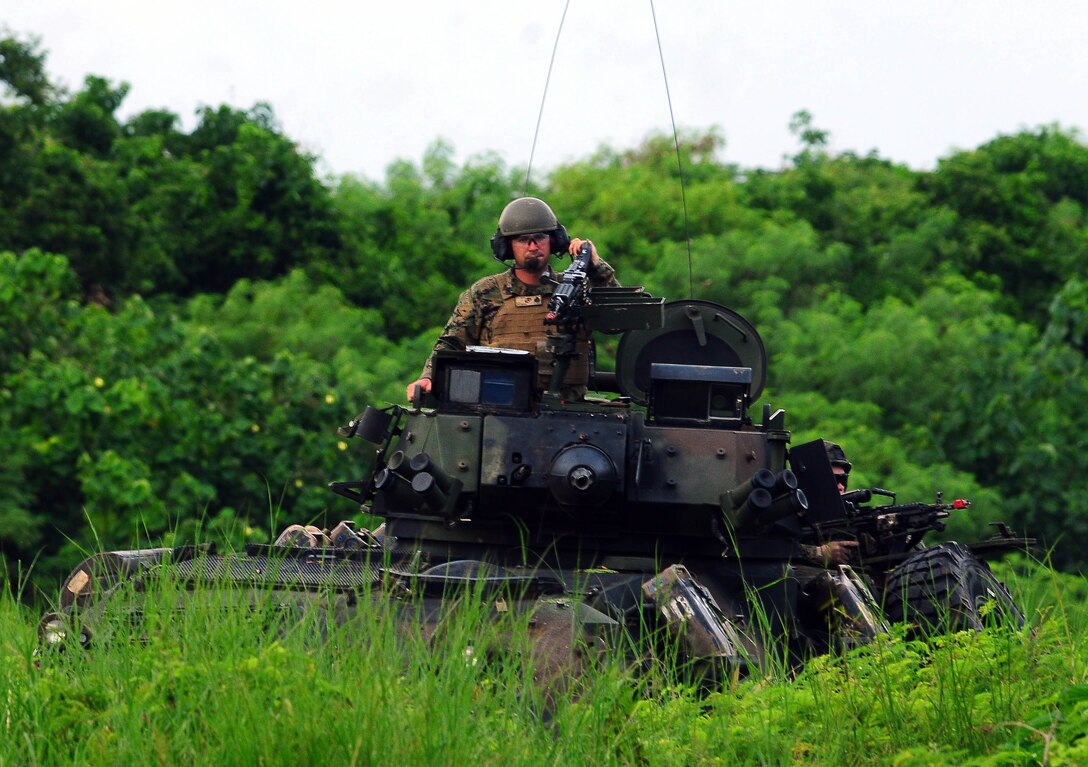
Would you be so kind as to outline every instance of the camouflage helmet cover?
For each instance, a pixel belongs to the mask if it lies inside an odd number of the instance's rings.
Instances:
[[[848,474],[852,467],[852,465],[841,446],[826,440],[823,441],[827,455],[832,466],[842,466]]]
[[[524,197],[515,200],[506,205],[499,218],[498,229],[500,234],[507,237],[540,232],[550,232],[555,230],[560,226],[557,218],[549,206],[540,199],[532,197]]]

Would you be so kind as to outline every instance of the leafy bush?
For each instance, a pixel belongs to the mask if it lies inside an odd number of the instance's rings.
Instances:
[[[5,337],[17,337],[40,317],[54,321],[38,326],[32,348],[8,347],[9,368],[3,376],[4,409],[0,424],[11,457],[4,466],[17,493],[7,494],[0,508],[0,529],[5,530],[5,557],[30,559],[41,548],[40,573],[54,576],[78,557],[77,548],[125,547],[140,541],[182,542],[203,525],[234,540],[267,540],[281,510],[293,520],[320,518],[334,497],[323,488],[332,477],[353,478],[365,469],[334,433],[335,424],[346,421],[358,406],[343,394],[331,363],[281,349],[262,358],[236,354],[204,328],[189,328],[174,315],[160,314],[135,296],[112,312],[95,305],[79,307],[57,288],[75,284],[64,259],[32,251],[19,258],[4,253],[6,268],[0,276],[0,295],[18,296],[25,312],[6,312]],[[42,311],[30,311],[36,299]]]

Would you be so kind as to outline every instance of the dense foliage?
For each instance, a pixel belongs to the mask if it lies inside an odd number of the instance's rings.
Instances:
[[[191,132],[172,113],[155,111],[118,119],[127,87],[92,76],[73,94],[51,85],[38,44],[8,36],[0,44],[0,433],[7,454],[0,467],[0,542],[9,576],[32,565],[47,580],[72,567],[79,547],[124,547],[138,540],[185,540],[199,527],[230,540],[266,539],[279,520],[350,516],[352,508],[322,488],[328,480],[360,476],[367,456],[343,451],[334,429],[368,402],[400,401],[458,293],[473,279],[496,269],[486,246],[502,204],[521,193],[518,173],[490,154],[455,165],[451,147],[438,141],[418,165],[398,160],[382,181],[319,178],[310,158],[279,130],[270,106],[202,108]],[[1082,569],[1088,561],[1075,541],[1088,535],[1088,456],[1079,447],[1088,428],[1088,224],[1088,147],[1074,130],[1047,125],[944,157],[933,171],[916,171],[878,157],[826,151],[826,134],[801,112],[794,120],[799,152],[779,170],[744,169],[721,162],[724,140],[714,131],[681,135],[678,155],[671,139],[655,135],[633,150],[608,149],[556,169],[530,191],[548,199],[572,233],[591,236],[627,284],[645,284],[654,294],[721,301],[753,319],[770,351],[768,401],[788,408],[795,441],[832,436],[854,457],[859,483],[894,487],[902,498],[928,499],[939,489],[976,501],[957,532],[984,535],[986,522],[1002,519],[1045,540],[1059,566]]]

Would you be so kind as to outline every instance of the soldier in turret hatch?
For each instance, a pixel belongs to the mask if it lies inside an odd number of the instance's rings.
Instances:
[[[801,546],[805,551],[806,556],[823,564],[845,564],[851,561],[858,548],[858,542],[854,540],[833,540],[817,546]],[[849,480],[849,475],[852,465],[841,446],[824,439],[824,447],[831,465],[832,471],[840,494],[846,494]]]
[[[434,347],[434,351],[446,349],[459,351],[473,345],[519,349],[534,354],[539,362],[538,390],[545,391],[551,372],[551,354],[546,347],[545,315],[555,283],[560,277],[552,272],[551,256],[568,252],[573,255],[588,241],[570,237],[549,206],[539,198],[523,197],[510,202],[502,211],[491,245],[495,259],[510,266],[508,271],[482,278],[464,292]],[[591,342],[587,334],[578,339],[577,356],[569,367],[562,386],[564,399],[584,396],[590,373]],[[590,242],[593,265],[587,274],[590,287],[618,286],[613,268],[601,259]],[[419,378],[407,386],[406,396],[411,401],[419,392],[430,392],[432,382],[433,351]]]

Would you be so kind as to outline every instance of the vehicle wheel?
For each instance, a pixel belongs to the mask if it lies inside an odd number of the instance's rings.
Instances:
[[[1008,590],[994,575],[988,565],[962,544],[950,542],[923,549],[910,556],[891,573],[885,593],[885,607],[888,618],[895,622],[908,622],[921,633],[940,633],[967,629],[980,630],[991,625],[1024,626],[1024,616]]]

